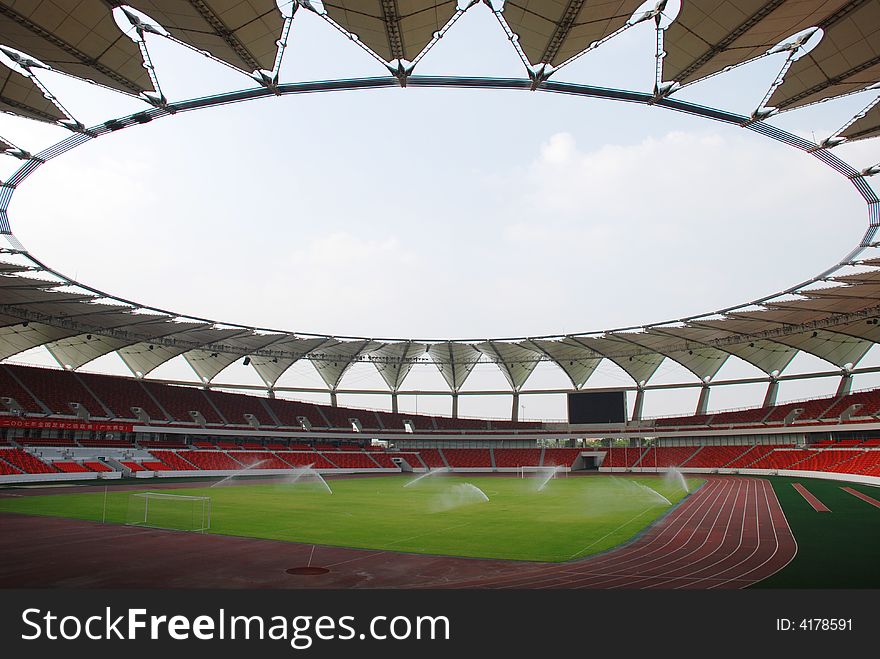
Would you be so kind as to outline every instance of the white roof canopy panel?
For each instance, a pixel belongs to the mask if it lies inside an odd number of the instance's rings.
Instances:
[[[349,32],[355,35],[374,52],[386,61],[401,59],[413,61],[433,38],[435,33],[441,30],[455,14],[457,7],[457,0],[334,0],[324,3],[328,16]]]
[[[192,323],[188,324],[180,323],[176,333],[157,338],[152,341],[145,341],[122,348],[117,351],[120,356],[134,374],[143,377],[159,366],[192,348],[193,344],[207,345],[240,334],[243,330],[221,330],[207,327],[203,324]]]
[[[397,343],[387,343],[370,353],[370,357],[377,370],[392,391],[397,391],[419,357],[425,354],[427,347],[424,343],[408,342],[401,342]]]
[[[797,350],[776,342],[762,340],[758,340],[747,344],[740,344],[725,348],[729,352],[753,364],[766,373],[781,372],[785,369],[797,353]]]
[[[482,353],[470,344],[450,342],[429,345],[428,353],[451,389],[455,392],[459,391],[479,360]]]
[[[864,284],[860,284],[837,286],[802,291],[802,295],[813,298],[834,298],[857,297],[876,299],[880,299],[880,283],[868,283]]]
[[[682,365],[701,379],[711,379],[725,363],[730,354],[713,348],[698,346],[690,346],[683,350],[680,349],[682,343],[681,339],[658,333],[647,332],[643,333],[615,333],[614,335],[644,346],[664,355]]]
[[[320,337],[314,338],[304,338],[292,337],[272,345],[272,350],[280,351],[285,354],[281,356],[271,356],[255,355],[251,357],[251,364],[268,387],[272,388],[284,372],[300,359],[326,343],[331,343],[330,339]]]
[[[690,327],[662,327],[663,332],[697,343],[711,343],[715,341],[722,341],[717,345],[710,345],[731,354],[755,366],[766,373],[770,374],[774,371],[782,371],[794,357],[797,351],[781,344],[765,340],[752,340],[746,339],[742,342],[728,344],[722,340],[737,335],[733,333],[708,327]]]
[[[587,381],[601,361],[601,357],[596,356],[594,352],[570,338],[559,340],[532,339],[522,343],[526,346],[531,346],[535,349],[542,352],[552,359],[568,376],[575,388],[581,388]]]
[[[222,371],[238,359],[243,358],[243,354],[236,352],[226,352],[197,349],[184,353],[184,357],[202,381],[209,382]],[[224,341],[225,345],[243,350],[259,350],[286,337],[280,333],[271,335],[258,335],[244,336]]]
[[[152,88],[138,45],[122,32],[113,17],[109,3],[102,0],[1,0],[0,5],[0,42],[41,61],[54,68],[72,75],[91,80],[118,90],[135,94]]]
[[[274,0],[124,0],[126,4],[144,13],[166,29],[176,38],[249,73],[258,69],[272,70],[277,50],[276,42],[280,37],[284,20]]]
[[[851,141],[870,138],[880,135],[880,103],[878,103],[844,130],[841,135]]]
[[[815,298],[776,303],[770,303],[766,305],[770,308],[818,312],[827,316],[860,312],[878,306],[877,301],[871,298],[865,299],[848,297],[850,298],[829,299]]]
[[[103,336],[96,334],[79,334],[79,335],[63,339],[47,344],[46,347],[59,364],[66,369],[77,369],[99,357],[131,344],[131,341]]]
[[[528,60],[533,64],[544,62],[556,66],[585,50],[594,42],[603,39],[622,27],[642,4],[642,0],[505,0],[503,15],[510,28],[519,38],[519,43]]]
[[[664,45],[667,54],[664,60],[664,79],[686,83],[691,82],[762,55],[773,46],[806,29],[814,26],[852,0],[683,0],[678,17],[667,27]]]
[[[854,321],[854,322],[837,325],[833,328],[835,332],[867,340],[876,343],[880,342],[880,325],[874,324],[868,321]]]
[[[647,382],[666,357],[661,354],[644,350],[627,342],[610,338],[582,337],[576,337],[576,341],[604,356],[620,366],[636,383]]]
[[[20,324],[12,325],[0,328],[0,360],[6,359],[16,354],[74,334],[76,331],[31,322],[26,325]]]
[[[600,363],[602,358],[573,339],[566,338],[561,340],[552,340],[534,339],[523,343],[533,346],[551,358],[566,374],[576,388],[581,388],[588,380]]]
[[[0,63],[0,110],[37,120],[51,122],[66,118],[65,114],[56,107],[31,80]],[[2,45],[2,36],[0,36],[0,45]]]
[[[864,356],[873,344],[869,341],[860,339],[836,332],[821,330],[815,330],[814,332],[780,336],[775,340],[779,342],[815,355],[839,367],[849,364],[856,365]]]
[[[541,354],[522,344],[490,341],[478,344],[474,347],[497,363],[504,376],[515,391],[520,390],[541,359]]]
[[[847,363],[856,364],[864,355],[872,344],[832,331],[817,329],[809,331],[793,333],[777,332],[773,337],[773,342],[783,344],[809,353],[840,367]],[[735,324],[735,331],[746,333],[771,329],[781,329],[785,327],[782,323],[787,319],[792,322],[806,322],[829,317],[824,311],[792,311],[781,308],[773,311],[738,314]],[[780,324],[764,322],[767,316],[780,319]]]
[[[880,3],[875,0],[847,2],[840,10],[818,22],[824,31],[824,36],[815,48],[792,64],[781,85],[775,90],[768,103],[772,107],[793,108],[863,89],[880,80]]]
[[[312,361],[314,367],[330,389],[335,389],[345,372],[359,355],[370,353],[383,345],[377,342],[366,340],[357,340],[355,341],[342,341],[328,342],[312,352],[309,357]]]

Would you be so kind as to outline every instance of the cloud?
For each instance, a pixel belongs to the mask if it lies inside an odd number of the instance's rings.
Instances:
[[[302,154],[295,165],[273,169],[280,194],[261,194],[267,186],[241,186],[227,173],[241,171],[236,160],[167,158],[145,136],[128,150],[109,149],[112,155],[77,154],[41,171],[16,195],[11,216],[17,235],[44,261],[99,288],[145,303],[206,317],[300,331],[408,337],[487,337],[584,331],[663,320],[711,310],[785,288],[838,259],[856,242],[865,225],[865,207],[846,182],[808,155],[728,130],[672,131],[640,140],[599,143],[604,134],[552,132],[505,156],[479,149],[467,162],[441,155],[461,149],[432,150],[439,160],[414,176],[395,168],[400,154],[373,151],[373,161],[329,170]],[[393,170],[404,184],[392,190],[386,185]]]
[[[719,308],[779,290],[809,277],[836,261],[858,241],[866,225],[865,206],[847,183],[810,156],[763,141],[713,132],[675,132],[629,144],[608,144],[595,148],[582,148],[571,133],[556,133],[545,140],[527,167],[511,172],[494,183],[514,192],[508,200],[502,233],[511,261],[529,264],[531,289],[559,292],[570,308],[545,306],[547,318],[604,317],[605,325],[658,321]],[[565,325],[572,330],[602,329],[598,326]]]

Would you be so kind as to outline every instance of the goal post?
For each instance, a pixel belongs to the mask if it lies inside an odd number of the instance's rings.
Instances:
[[[518,467],[520,478],[529,478],[538,476],[549,477],[552,479],[568,476],[568,469],[566,468],[554,466],[522,466]]]
[[[211,514],[212,502],[211,497],[148,492],[129,494],[126,521],[127,525],[166,529],[201,532],[209,530],[211,525]]]

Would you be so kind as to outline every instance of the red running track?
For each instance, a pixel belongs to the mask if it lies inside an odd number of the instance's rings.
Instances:
[[[0,587],[169,588],[725,588],[743,588],[776,573],[793,558],[798,548],[772,487],[767,480],[744,477],[709,477],[708,482],[634,541],[594,557],[563,563],[534,563],[435,556],[312,545],[101,524],[85,521],[0,514]],[[327,574],[315,576],[288,575],[286,569],[307,564],[330,568]]]
[[[742,477],[712,478],[675,510],[632,543],[582,561],[560,564],[547,564],[529,569],[518,569],[515,574],[496,576],[450,584],[445,587],[514,588],[649,588],[682,589],[744,588],[770,576],[788,564],[796,555],[797,545],[771,484],[766,480]]]

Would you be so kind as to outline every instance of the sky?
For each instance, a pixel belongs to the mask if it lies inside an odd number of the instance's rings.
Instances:
[[[276,97],[183,114],[96,139],[39,169],[14,196],[9,216],[15,234],[34,255],[67,275],[124,298],[182,313],[291,331],[376,337],[481,339],[591,331],[669,320],[725,307],[787,288],[833,265],[857,243],[866,227],[866,208],[849,183],[811,157],[743,130],[657,108],[536,92],[394,89]],[[523,66],[488,8],[480,2],[467,13],[420,63],[415,73],[523,77]],[[312,13],[298,11],[280,73],[282,82],[384,75],[384,68]],[[554,74],[554,80],[651,91],[654,72],[654,31],[644,22]],[[166,98],[181,100],[255,85],[246,77],[162,38],[148,34],[147,41]],[[745,114],[755,109],[782,66],[784,55],[774,55],[681,90],[676,97]],[[146,108],[145,104],[54,73],[40,77],[80,122],[89,125]],[[813,140],[830,135],[872,99],[864,93],[774,117],[770,123]],[[0,115],[0,135],[33,152],[67,136],[64,130]],[[764,387],[717,387],[710,402],[715,410],[759,404]],[[697,390],[646,398],[645,415],[692,412]],[[510,416],[510,397],[463,397],[461,415]],[[562,396],[523,396],[521,417],[562,418]],[[875,139],[836,148],[836,153],[859,169],[880,162]],[[341,387],[386,389],[372,365],[353,366]],[[479,365],[464,389],[508,389],[497,368]],[[784,385],[781,399],[833,393],[836,380]],[[570,384],[556,367],[541,364],[525,388],[558,388]],[[448,396],[404,397],[403,409],[448,414]],[[279,384],[317,387],[322,384],[309,362],[291,368]],[[434,366],[418,366],[406,386],[424,390],[445,388]],[[587,386],[626,386],[633,383],[614,365],[603,364]],[[219,376],[218,382],[260,384],[253,370],[237,364]],[[192,370],[180,358],[154,371],[154,377],[193,379]],[[340,396],[340,403],[387,409],[389,396]],[[87,364],[86,370],[130,374],[116,355]],[[682,368],[667,361],[651,382],[691,380]],[[716,379],[760,375],[754,368],[730,360]],[[830,366],[804,354],[786,372],[828,370]],[[14,358],[22,363],[55,364],[45,349],[35,349]],[[6,157],[0,165],[0,179],[14,171],[18,162]],[[880,364],[875,348],[862,363]]]

